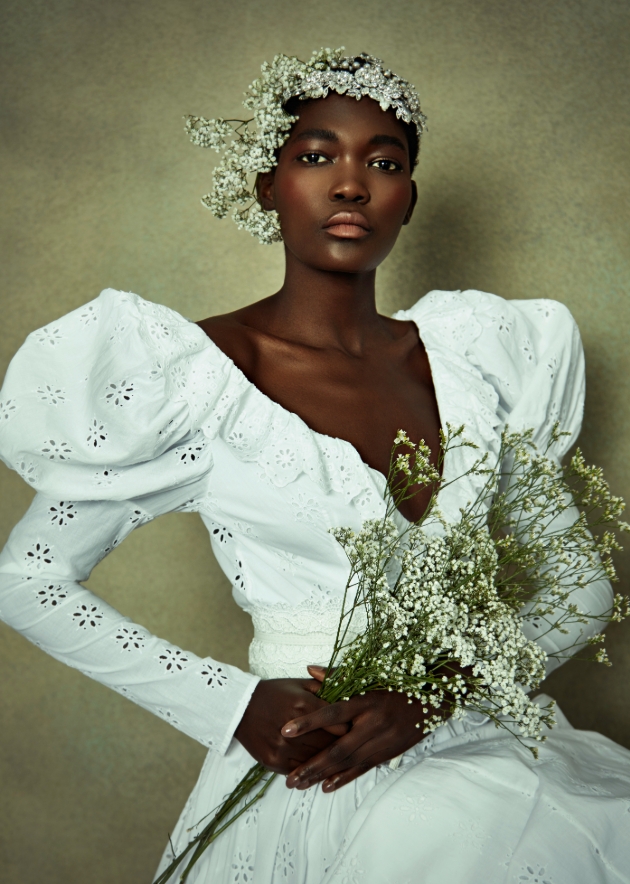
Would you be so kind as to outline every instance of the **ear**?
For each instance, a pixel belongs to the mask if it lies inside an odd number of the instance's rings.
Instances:
[[[255,184],[255,189],[258,202],[265,211],[270,211],[275,209],[274,192],[274,180],[275,178],[274,171],[263,173],[258,173]]]
[[[403,221],[403,225],[407,225],[410,221],[416,204],[417,203],[418,195],[416,182],[412,178],[411,183],[411,187],[412,191],[410,203],[407,212]]]

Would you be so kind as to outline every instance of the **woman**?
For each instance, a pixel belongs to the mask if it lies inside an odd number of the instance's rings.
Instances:
[[[244,309],[193,324],[172,311],[125,293],[106,291],[96,300],[30,336],[11,364],[2,394],[1,454],[40,494],[12,534],[0,561],[2,617],[43,649],[128,696],[211,749],[171,841],[176,853],[186,845],[193,829],[235,785],[255,760],[285,775],[206,852],[188,880],[199,882],[361,882],[606,882],[629,881],[630,753],[600,735],[575,732],[562,717],[536,760],[513,737],[477,716],[447,723],[422,740],[422,707],[399,694],[377,692],[329,706],[315,696],[334,639],[348,565],[329,528],[360,523],[381,513],[392,440],[400,427],[437,451],[440,423],[463,424],[481,450],[496,455],[502,426],[535,428],[537,442],[544,443],[557,419],[568,434],[553,453],[561,458],[579,433],[584,387],[583,359],[577,330],[566,308],[551,301],[508,302],[480,292],[431,293],[394,318],[380,316],[375,308],[375,273],[413,213],[417,190],[411,177],[424,121],[412,90],[373,59],[322,53],[308,64],[298,92],[276,98],[293,116],[258,117],[259,128],[275,130],[278,141],[259,139],[264,148],[257,183],[259,206],[240,221],[269,242],[281,231],[286,257],[285,283],[277,293]],[[255,620],[250,674],[174,647],[121,615],[81,586],[93,566],[136,527],[164,512],[199,511],[219,562],[233,584],[235,599]],[[605,581],[583,590],[578,602],[594,617],[583,638],[610,605],[610,586]],[[471,488],[456,482],[440,496],[443,514],[455,519]],[[428,500],[420,493],[401,507],[400,522],[419,518]],[[572,638],[551,633],[540,641],[549,653],[572,645]],[[465,451],[446,457],[445,473],[458,474]],[[192,122],[198,140],[212,140],[204,123]],[[236,203],[243,177],[223,189]],[[211,207],[220,215],[226,204],[216,187]]]

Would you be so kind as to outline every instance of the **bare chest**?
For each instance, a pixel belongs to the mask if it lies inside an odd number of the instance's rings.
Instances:
[[[199,324],[261,392],[287,410],[296,414],[315,432],[350,442],[364,462],[384,475],[388,473],[393,442],[398,430],[403,429],[415,443],[422,440],[432,449],[435,463],[439,446],[440,419],[427,353],[415,334],[407,346],[382,346],[361,357],[353,357],[334,349],[320,349],[291,344],[265,335],[243,333],[242,327],[208,321]],[[416,520],[424,513],[431,491],[425,488],[400,507],[407,519]]]

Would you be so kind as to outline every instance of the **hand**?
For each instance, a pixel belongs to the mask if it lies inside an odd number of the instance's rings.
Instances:
[[[286,679],[262,680],[256,687],[243,716],[235,732],[235,737],[256,760],[275,773],[287,774],[333,743],[336,736],[346,733],[348,726],[332,724],[324,730],[317,725],[304,734],[288,740],[281,733],[282,726],[289,720],[321,710],[329,704],[315,696],[320,687],[320,681],[315,679]]]
[[[402,754],[422,739],[424,719],[433,713],[432,706],[426,714],[422,701],[413,699],[411,703],[405,694],[386,691],[371,691],[362,696],[354,696],[349,700],[325,705],[294,718],[282,728],[282,735],[289,740],[300,739],[318,729],[350,725],[349,731],[313,757],[297,766],[287,779],[287,787],[305,789],[323,780],[323,791],[331,792],[348,783],[375,766]],[[323,680],[325,671],[322,667],[309,667],[309,672],[319,681]]]

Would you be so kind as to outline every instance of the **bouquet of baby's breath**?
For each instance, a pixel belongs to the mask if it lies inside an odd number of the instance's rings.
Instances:
[[[434,466],[427,445],[414,443],[400,430],[392,448],[383,517],[365,522],[358,534],[347,528],[331,529],[348,556],[350,567],[334,649],[318,696],[331,703],[373,690],[399,691],[422,703],[422,734],[432,731],[450,715],[461,718],[468,711],[480,712],[524,741],[536,756],[535,741],[543,741],[542,725],[553,726],[553,706],[540,707],[527,695],[544,679],[547,656],[568,657],[577,647],[599,644],[603,636],[584,637],[582,627],[594,620],[593,613],[582,611],[577,600],[591,582],[617,579],[610,553],[621,548],[614,532],[630,529],[619,517],[625,506],[621,498],[612,496],[600,468],[586,465],[579,449],[564,469],[548,454],[562,434],[555,427],[545,451],[536,449],[532,431],[503,433],[496,466],[490,466],[488,455],[477,458],[467,472],[448,482],[441,477],[443,462],[449,451],[459,447],[476,447],[464,438],[462,427],[441,433],[441,448]],[[179,880],[183,882],[207,847],[237,818],[262,797],[275,775],[257,763],[216,811],[210,821],[154,882],[165,884],[188,856]],[[481,490],[461,511],[456,524],[443,518],[437,505],[440,490],[472,474]],[[396,527],[396,508],[427,485],[433,493],[421,520]],[[603,625],[628,615],[628,599],[616,594],[611,608],[595,616]],[[551,632],[556,652],[548,655],[535,640]],[[609,664],[603,647],[592,658]]]

